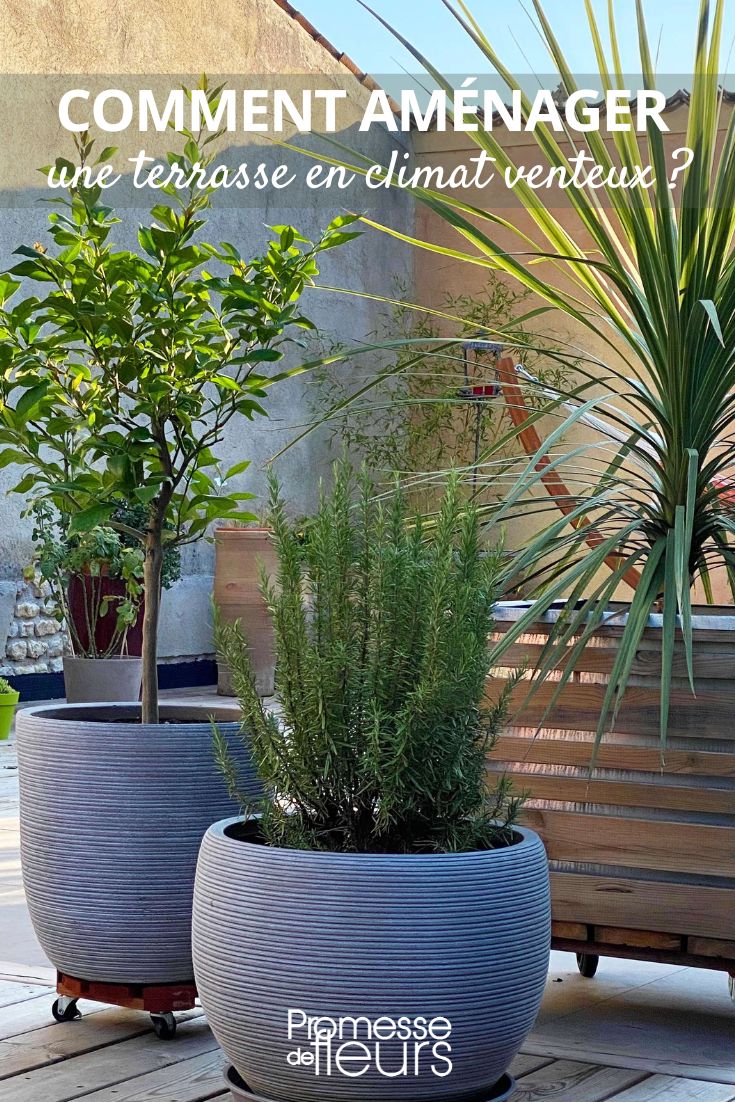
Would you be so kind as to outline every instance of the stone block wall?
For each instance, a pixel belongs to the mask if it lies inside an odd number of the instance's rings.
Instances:
[[[68,645],[67,638],[54,614],[54,604],[48,583],[33,583],[20,582],[16,588],[15,599],[7,630],[7,639],[0,669],[1,676],[60,672],[62,668],[62,659]]]

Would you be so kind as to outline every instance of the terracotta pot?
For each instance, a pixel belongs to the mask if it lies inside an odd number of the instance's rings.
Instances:
[[[277,572],[277,559],[270,530],[261,528],[221,528],[215,532],[216,559],[214,585],[214,600],[224,623],[239,621],[248,646],[256,680],[256,688],[261,696],[270,696],[274,693],[275,649],[274,631],[271,617],[260,591],[261,563],[271,577]],[[233,695],[230,673],[226,666],[218,662],[218,692],[222,695]]]

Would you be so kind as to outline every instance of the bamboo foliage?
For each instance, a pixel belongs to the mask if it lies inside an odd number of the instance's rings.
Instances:
[[[583,134],[590,154],[605,168],[652,164],[657,181],[650,189],[605,187],[597,192],[573,184],[564,191],[577,216],[579,231],[570,231],[523,180],[514,188],[532,223],[533,237],[502,216],[437,191],[415,189],[416,197],[456,231],[460,245],[453,249],[399,233],[414,246],[508,275],[592,334],[612,356],[576,369],[579,385],[547,397],[545,411],[555,415],[559,426],[513,478],[500,513],[507,518],[529,509],[529,497],[540,482],[539,462],[546,456],[558,465],[574,463],[570,515],[546,523],[509,569],[515,582],[522,580],[536,603],[503,638],[495,658],[556,601],[564,600],[563,611],[542,653],[536,672],[537,684],[568,654],[558,690],[570,679],[576,657],[603,622],[627,570],[635,566],[641,575],[632,599],[597,730],[597,742],[614,720],[644,628],[655,610],[663,609],[660,735],[665,744],[675,646],[684,647],[692,690],[692,585],[699,579],[710,594],[712,570],[724,570],[735,596],[734,513],[722,491],[735,464],[735,260],[731,251],[735,229],[735,112],[724,128],[719,70],[724,0],[701,0],[685,143],[695,157],[678,181],[679,204],[670,186],[664,136],[650,118],[645,135],[613,130],[614,155],[597,131]],[[603,91],[625,87],[613,0],[608,2],[608,49],[591,0],[584,0]],[[513,90],[523,90],[463,0],[442,0],[488,63]],[[577,82],[539,0],[533,2],[541,33],[568,96],[578,90]],[[540,123],[533,132],[543,161],[572,175],[573,167],[551,127]],[[636,0],[640,66],[645,90],[656,88],[656,76],[642,0]],[[504,169],[516,167],[494,134],[480,127],[468,136]],[[596,438],[585,445],[565,443],[591,412],[595,414]],[[447,93],[452,85],[409,42],[389,27]],[[490,451],[481,458],[489,477],[496,477],[497,466]],[[500,244],[498,230],[515,237],[516,251]],[[580,138],[568,131],[574,149]],[[524,117],[531,102],[523,95]],[[718,152],[718,132],[725,136]]]

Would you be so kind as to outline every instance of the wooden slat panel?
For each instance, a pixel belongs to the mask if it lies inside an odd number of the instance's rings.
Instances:
[[[531,670],[535,670],[543,650],[543,644],[520,641],[511,645],[502,656],[500,667],[512,670],[523,667]],[[575,670],[582,672],[609,673],[612,667],[616,653],[616,648],[609,646],[589,646],[577,658],[574,665]],[[559,661],[555,664],[555,668],[563,668],[569,651],[565,650]]]
[[[600,942],[593,940],[578,941],[568,939],[552,938],[552,948],[564,952],[639,961],[648,961],[670,965],[680,968],[692,968],[728,972],[732,971],[732,961],[721,958],[695,956],[681,949],[669,950],[657,948],[634,947]]]
[[[735,916],[734,914],[732,928],[733,940],[717,939],[698,937],[689,937],[688,951],[696,955],[730,959],[735,960]]]
[[[735,641],[735,608],[731,606],[693,606],[695,621],[693,627],[693,640],[695,644],[714,643],[718,646],[723,643],[728,644]],[[608,623],[597,628],[594,634],[599,639],[619,639],[623,630],[622,624]],[[524,634],[529,635],[547,636],[554,624],[540,620],[533,622]],[[661,634],[661,627],[649,627],[644,630],[642,638],[644,642],[653,646],[660,646]],[[516,621],[497,617],[493,626],[493,635],[503,635]],[[629,606],[621,604],[620,608],[624,610]]]
[[[613,925],[629,928],[651,929],[678,934],[696,936],[715,938],[735,937],[735,890],[639,879],[610,877],[552,871],[551,878],[554,918],[560,921]]]
[[[552,936],[558,938],[562,938],[574,940],[583,940],[587,938],[588,934],[588,928],[586,924],[571,922],[566,922],[552,921]]]
[[[716,679],[735,679],[735,647],[730,645],[715,650],[712,643],[693,648],[693,665],[695,678]],[[611,671],[617,652],[615,646],[587,646],[575,660],[574,669],[578,672],[607,674]],[[532,670],[536,668],[543,650],[543,644],[519,641],[511,646],[502,657],[502,668],[514,669],[522,667]],[[631,670],[631,677],[650,677],[652,681],[660,677],[661,663],[661,647],[648,645],[639,648]],[[679,649],[675,654],[671,671],[674,677],[687,678],[688,674],[685,653]],[[554,667],[563,668],[570,652],[567,648],[561,655]]]
[[[554,801],[668,809],[682,811],[735,814],[735,789],[670,786],[621,780],[609,780],[566,777],[525,772],[511,769],[504,772],[513,782],[516,792],[527,792],[530,798]],[[499,771],[491,767],[490,776],[496,776]],[[735,827],[733,833],[733,846],[735,850]]]
[[[556,688],[554,683],[541,684],[527,705],[528,686],[520,685],[513,692],[510,708],[512,719],[517,725],[536,726],[543,720],[547,727],[588,731],[596,730],[606,690],[604,685],[576,683],[566,685],[552,712],[543,719]],[[735,710],[735,686],[723,680],[722,690],[715,693],[708,687],[698,691],[697,697],[677,689],[672,690],[668,728],[669,736],[705,737],[735,740],[735,727],[727,719]],[[660,711],[658,689],[629,685],[618,713],[615,726],[616,732],[638,735],[650,735],[658,729]],[[505,683],[502,679],[490,678],[487,684],[486,696],[490,701],[497,701]]]
[[[595,941],[612,945],[628,946],[634,948],[647,948],[668,951],[677,951],[683,948],[681,935],[663,933],[656,931],[606,926],[594,926],[593,937]]]
[[[587,768],[591,760],[592,746],[589,742],[521,736],[510,734],[502,734],[491,754],[491,760],[557,765],[570,765]],[[696,774],[715,777],[735,777],[735,754],[667,749],[665,753],[665,773],[670,774]],[[662,773],[662,756],[660,750],[647,747],[616,744],[614,732],[608,740],[601,743],[597,755],[597,765],[601,768],[629,769],[639,771]]]
[[[559,861],[592,863],[716,876],[735,876],[735,831],[729,827],[626,818],[550,810],[524,809],[522,819],[543,837],[550,859]],[[580,920],[580,915],[573,915],[571,920]]]

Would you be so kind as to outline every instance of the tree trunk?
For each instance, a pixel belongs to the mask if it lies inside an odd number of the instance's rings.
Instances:
[[[144,578],[145,608],[143,628],[142,665],[142,723],[155,724],[159,722],[158,683],[157,678],[157,641],[161,596],[161,580],[163,556],[162,545],[162,525],[160,519],[151,517],[145,543]]]

